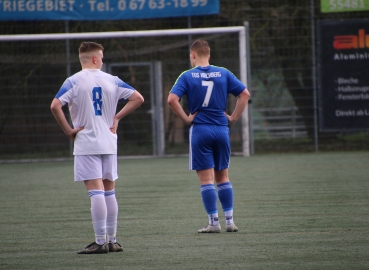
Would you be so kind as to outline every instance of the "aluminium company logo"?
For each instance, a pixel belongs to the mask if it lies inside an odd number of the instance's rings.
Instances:
[[[350,35],[338,35],[334,36],[333,47],[337,50],[358,49],[365,49],[369,48],[369,35],[365,34],[365,29],[359,29],[357,33],[358,34]]]
[[[365,60],[369,60],[369,35],[366,34],[365,29],[359,28],[356,34],[348,35],[338,35],[334,36],[333,44],[333,48],[336,50],[333,55],[333,61],[345,60],[344,61],[356,60],[360,61]],[[348,54],[343,52],[350,50]]]

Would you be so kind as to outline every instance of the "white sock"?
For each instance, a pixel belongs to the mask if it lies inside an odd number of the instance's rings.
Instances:
[[[208,214],[209,225],[219,225],[219,222],[218,213],[213,213],[215,214]]]
[[[106,243],[106,234],[101,235],[97,234],[96,233],[97,230],[99,234],[100,232],[98,231],[103,231],[104,226],[105,226],[106,222],[105,220],[101,220],[94,223],[93,224],[94,229],[95,233],[95,241],[97,244],[102,245],[105,243]]]
[[[95,242],[100,245],[104,244],[106,241],[106,224],[107,210],[104,195],[104,191],[100,190],[89,190],[88,192],[90,196],[91,204],[91,210],[92,222],[95,234]]]
[[[107,234],[107,238],[108,242],[112,242],[115,243],[116,241],[117,224],[118,210],[118,206],[114,190],[109,190],[111,191],[105,191],[105,199],[107,210],[107,217],[106,224]]]
[[[226,225],[228,225],[234,223],[233,216],[233,210],[228,210],[230,211],[225,211],[224,213]]]

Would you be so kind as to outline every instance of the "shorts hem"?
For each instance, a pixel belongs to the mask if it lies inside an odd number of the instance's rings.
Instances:
[[[96,179],[108,180],[112,182],[115,182],[118,178],[118,177],[114,179],[110,179],[106,178],[104,179],[100,178],[88,179],[77,179],[79,180],[75,179],[74,178],[74,182],[83,182],[89,180],[98,180]]]

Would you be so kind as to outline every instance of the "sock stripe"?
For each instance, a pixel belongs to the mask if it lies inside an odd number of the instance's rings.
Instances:
[[[106,196],[104,197],[115,195],[115,190],[113,189],[114,190],[105,191],[104,195]]]
[[[210,184],[206,185],[202,185],[201,188],[201,193],[211,190],[215,190],[215,189],[214,185]]]
[[[88,191],[89,197],[100,195],[104,195],[104,191],[100,190],[90,190]]]
[[[230,182],[226,182],[228,183],[225,183],[217,185],[218,191],[220,191],[226,189],[232,189],[232,186]]]

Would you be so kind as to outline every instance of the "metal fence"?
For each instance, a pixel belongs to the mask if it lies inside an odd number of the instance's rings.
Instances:
[[[287,107],[285,108],[257,108],[253,110],[253,123],[252,127],[255,138],[260,139],[269,139],[288,138],[307,138],[308,136],[306,127],[303,121],[303,117],[298,114],[298,107]]]
[[[253,153],[330,150],[347,150],[368,149],[369,141],[367,131],[331,133],[321,133],[318,128],[316,90],[316,24],[319,20],[330,19],[368,18],[369,12],[353,12],[328,14],[320,12],[320,1],[264,0],[245,1],[241,0],[228,1],[220,0],[220,14],[216,15],[145,20],[129,20],[100,22],[78,21],[62,22],[58,21],[16,22],[0,22],[0,34],[72,33],[89,32],[192,28],[231,26],[242,26],[246,20],[250,27],[250,68],[249,89],[252,95],[251,118]],[[2,96],[0,100],[0,160],[35,158],[69,157],[71,146],[52,116],[49,107],[51,100],[69,73],[77,72],[80,68],[77,55],[78,42],[68,41],[56,42],[22,42],[0,43],[0,88]],[[188,68],[188,46],[197,36],[187,36],[182,38],[141,39],[123,40],[99,40],[106,48],[105,60],[107,64],[126,62],[148,62],[163,61],[163,99],[165,143],[166,154],[184,154],[188,152],[187,128],[177,121],[166,105],[165,98],[179,73]],[[119,135],[121,142],[119,149],[119,155],[152,155],[153,149],[152,125],[150,110],[150,85],[146,69],[129,66],[119,68],[116,74],[142,91],[148,102],[124,121]],[[211,64],[227,67],[239,77],[238,51],[236,37],[231,35],[206,35],[212,48]],[[242,152],[240,122],[231,127],[232,151],[235,153]],[[230,98],[230,109],[234,104],[234,99]]]

